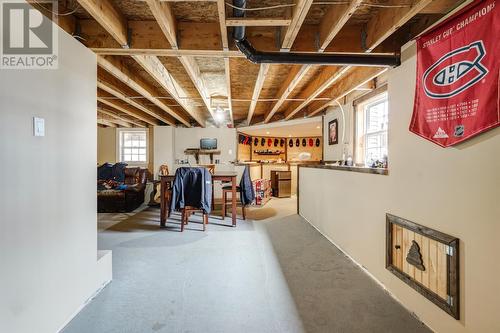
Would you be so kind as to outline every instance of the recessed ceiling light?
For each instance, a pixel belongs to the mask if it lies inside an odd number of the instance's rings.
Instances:
[[[271,133],[268,131],[265,133],[268,135]]]
[[[319,124],[316,128],[319,129],[320,129],[320,128]]]
[[[289,134],[288,137],[291,137],[293,135]]]

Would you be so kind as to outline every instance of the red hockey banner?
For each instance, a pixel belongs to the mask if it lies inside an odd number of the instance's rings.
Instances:
[[[417,39],[417,77],[414,110],[410,127],[410,131],[443,147],[451,146],[500,125],[500,96],[499,92],[500,52],[500,5],[494,0],[477,1]]]

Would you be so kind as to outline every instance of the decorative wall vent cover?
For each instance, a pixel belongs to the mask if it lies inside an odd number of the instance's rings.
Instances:
[[[393,215],[386,213],[386,268],[410,286],[456,319],[459,320],[459,239]]]

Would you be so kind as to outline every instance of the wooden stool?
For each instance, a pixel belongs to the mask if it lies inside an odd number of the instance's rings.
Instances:
[[[227,211],[226,207],[228,203],[227,199],[227,195],[228,193],[232,193],[232,186],[226,186],[222,187],[223,194],[222,213],[222,217],[225,218],[226,216],[226,211]],[[246,214],[245,205],[242,204],[242,214],[243,220],[246,220]],[[240,193],[241,192],[241,188],[238,186],[236,186],[236,193]]]
[[[207,214],[202,210],[198,208],[190,206],[186,206],[186,207],[182,209],[181,224],[181,232],[185,231],[184,230],[184,225],[187,225],[188,223],[189,216],[196,212],[202,212],[203,214],[203,231],[206,231],[206,226],[208,223],[208,214]]]

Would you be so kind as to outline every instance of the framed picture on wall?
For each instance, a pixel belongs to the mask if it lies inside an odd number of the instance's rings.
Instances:
[[[328,123],[328,139],[329,145],[339,144],[338,143],[338,121],[336,118]]]

